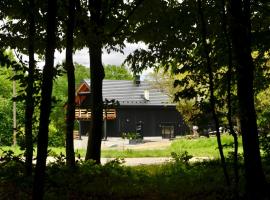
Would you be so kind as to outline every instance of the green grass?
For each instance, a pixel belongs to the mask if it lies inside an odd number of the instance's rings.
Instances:
[[[218,148],[217,141],[216,137],[209,137],[211,138],[206,138],[188,139],[190,140],[184,139],[180,139],[173,142],[169,149],[170,149],[171,152],[175,152],[177,153],[185,151],[194,156],[206,156],[211,157],[218,158],[219,154]],[[228,135],[223,135],[222,138],[222,144],[224,145],[223,149],[225,154],[228,154],[228,152],[233,151],[233,140],[232,136]],[[242,153],[242,145],[241,138],[239,138],[239,153]]]
[[[218,158],[219,156],[217,145],[216,137],[204,138],[205,137],[194,139],[188,139],[184,137],[183,138],[175,139],[170,146],[164,149],[150,150],[133,150],[129,149],[121,150],[113,150],[115,149],[107,150],[102,150],[102,157],[111,158],[115,158],[120,157],[118,158],[137,157],[170,157],[172,151],[179,154],[186,151],[191,155],[195,157],[209,157]],[[226,156],[228,152],[233,151],[232,144],[233,144],[233,140],[232,136],[224,134],[222,137],[222,144],[226,146],[224,146],[224,152]],[[65,154],[65,147],[58,148],[54,147],[49,147],[49,156],[61,155],[59,153]],[[24,152],[18,147],[3,147],[2,150],[10,150],[14,151],[16,155]],[[86,151],[81,149],[82,150],[76,150],[77,157],[80,153],[81,158],[85,156]],[[242,153],[242,142],[239,136],[239,153]],[[36,154],[36,151],[33,153]]]
[[[110,158],[118,157],[122,158],[129,157],[171,157],[171,152],[180,153],[186,151],[190,154],[195,157],[208,157],[219,158],[219,152],[217,146],[217,142],[216,137],[204,138],[205,137],[201,138],[194,139],[180,138],[173,141],[171,145],[165,149],[155,150],[132,150],[128,149],[124,150],[102,150],[102,157],[112,157]],[[232,143],[233,145],[233,140],[232,136],[228,135],[222,135],[222,144],[226,146],[224,146],[224,154],[226,155],[233,150]],[[239,153],[242,153],[242,145],[241,138],[239,138]]]

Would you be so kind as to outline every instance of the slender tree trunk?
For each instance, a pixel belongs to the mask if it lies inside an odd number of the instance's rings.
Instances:
[[[102,86],[102,82],[104,78],[104,69],[102,63],[102,42],[101,38],[103,26],[101,12],[101,1],[97,0],[89,0],[89,5],[92,7],[88,10],[92,10],[91,15],[91,21],[93,25],[93,30],[95,30],[89,42],[89,46],[90,64],[91,86],[90,85],[91,93],[91,110],[92,124],[91,129],[88,140],[88,144],[87,151],[85,160],[92,159],[98,164],[100,164],[101,148],[102,133],[103,117],[103,109]]]
[[[75,12],[75,1],[73,0],[69,0],[68,13],[67,29],[66,38],[66,66],[68,81],[68,102],[67,106],[66,125],[66,154],[67,164],[70,169],[74,169],[75,167],[75,155],[74,151],[73,132],[74,128],[75,110],[75,78],[73,60],[73,34],[74,30]]]
[[[91,129],[88,140],[88,144],[86,156],[85,160],[92,159],[98,164],[100,164],[101,148],[102,133],[103,117],[103,108],[102,87],[102,83],[104,76],[104,70],[102,64],[101,57],[102,51],[101,46],[97,47],[96,48],[93,44],[91,48],[90,46],[90,59],[91,59],[90,63],[91,67],[90,66],[91,82],[91,103],[92,101],[91,108],[92,124]]]
[[[232,120],[232,111],[231,92],[232,72],[233,66],[232,51],[232,47],[228,31],[228,26],[226,12],[225,7],[226,9],[225,1],[221,0],[221,14],[222,30],[225,38],[225,42],[227,46],[228,61],[227,82],[227,108],[228,106],[227,119],[228,121],[230,134],[233,136],[234,144],[234,153],[233,158],[234,156],[234,174],[235,178],[234,183],[236,198],[238,198],[238,184],[239,180],[238,163],[238,137],[235,131],[234,130]]]
[[[210,57],[209,54],[209,46],[206,41],[207,34],[205,21],[203,12],[202,7],[201,0],[198,0],[198,11],[201,23],[201,34],[204,51],[208,75],[209,75],[209,81],[210,99],[211,109],[216,130],[216,134],[218,146],[219,151],[224,174],[226,181],[227,185],[230,185],[229,174],[228,176],[227,168],[224,155],[222,146],[220,133],[219,128],[219,122],[218,117],[216,111],[215,99],[214,92],[214,85],[213,74]]]
[[[41,99],[40,112],[39,127],[37,149],[37,162],[35,170],[33,193],[33,200],[43,200],[44,188],[46,163],[48,142],[48,134],[49,118],[51,110],[51,98],[53,82],[54,70],[54,55],[56,39],[56,10],[57,6],[56,1],[52,0],[48,0],[47,17],[47,29],[46,27],[47,35],[46,43],[45,60],[45,65],[43,71],[42,83],[41,88]]]
[[[33,148],[32,129],[32,125],[34,109],[34,96],[33,98],[34,90],[33,86],[34,82],[35,64],[34,55],[34,51],[35,29],[35,20],[34,15],[35,5],[34,0],[29,0],[29,17],[28,21],[29,25],[28,32],[28,49],[29,63],[28,76],[26,92],[26,102],[25,113],[25,138],[26,150],[25,154],[26,160],[25,165],[26,163],[26,175],[29,175],[28,176],[32,174],[32,168]]]
[[[17,144],[17,111],[16,104],[16,100],[14,99],[13,102],[13,146],[16,146]],[[17,81],[13,80],[13,98],[15,98],[16,98],[16,82]]]
[[[250,10],[250,1],[248,0],[240,1],[242,0],[229,0],[229,10],[231,14],[231,27],[233,51],[236,63],[237,71],[237,82],[238,90],[237,88],[240,121],[243,145],[245,166],[246,189],[249,199],[262,199],[266,198],[266,182],[262,167],[259,146],[258,134],[256,120],[256,115],[254,103],[254,93],[253,89],[254,71],[254,64],[251,55],[251,33]]]

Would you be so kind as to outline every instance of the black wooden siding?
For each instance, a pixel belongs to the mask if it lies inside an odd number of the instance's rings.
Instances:
[[[174,126],[175,135],[184,135],[188,129],[186,125],[183,122],[183,120],[180,114],[175,108],[175,106],[123,106],[116,110],[117,114],[117,118],[114,120],[107,121],[107,137],[121,137],[122,133],[126,132],[136,132],[136,124],[141,121],[143,124],[143,136],[149,137],[150,136],[162,136],[161,130],[162,130],[161,126],[165,124],[169,124]],[[89,121],[81,121],[81,125],[80,127],[82,135],[85,135],[90,130],[91,122]]]

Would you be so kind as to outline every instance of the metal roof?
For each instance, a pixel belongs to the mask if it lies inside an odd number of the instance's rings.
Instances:
[[[114,99],[118,101],[119,101],[120,105],[154,105],[158,106],[163,105],[170,105],[172,106],[176,104],[171,103],[170,98],[159,90],[158,89],[154,89],[149,82],[145,81],[140,81],[140,85],[136,85],[133,80],[103,80],[103,97],[104,101],[106,99],[110,100]],[[84,81],[88,86],[90,86],[90,80],[89,79]],[[149,100],[147,100],[148,98],[148,94],[146,93],[149,93]]]

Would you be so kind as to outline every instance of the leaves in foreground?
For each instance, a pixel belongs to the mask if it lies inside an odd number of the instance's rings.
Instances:
[[[62,162],[62,157],[59,158],[59,162],[50,163],[47,168],[46,176],[45,199],[166,199],[234,199],[233,192],[233,188],[226,187],[225,184],[222,171],[218,160],[214,160],[206,162],[194,163],[187,164],[186,160],[190,158],[189,153],[179,155],[175,155],[175,161],[161,165],[157,165],[130,167],[123,166],[123,160],[117,159],[104,165],[97,165],[92,161],[85,161],[78,160],[76,171],[70,171]],[[0,199],[28,199],[31,197],[32,181],[32,177],[28,178],[24,177],[23,172],[24,169],[23,164],[20,160],[9,159],[0,163]],[[243,175],[240,176],[240,195],[244,200],[243,189]],[[243,173],[242,165],[240,167],[241,174]],[[232,175],[232,168],[230,163],[230,172]]]

